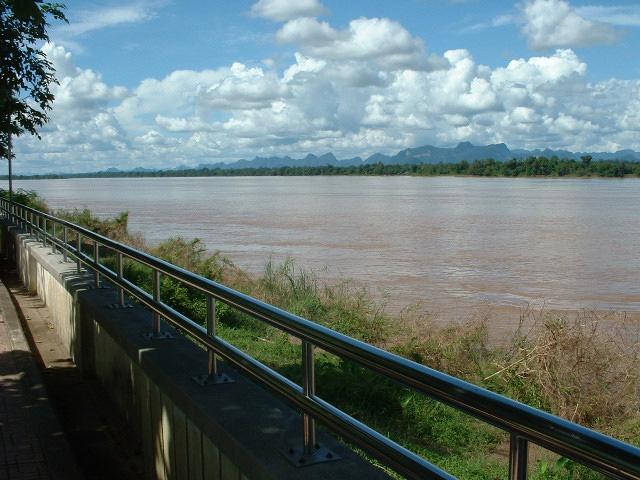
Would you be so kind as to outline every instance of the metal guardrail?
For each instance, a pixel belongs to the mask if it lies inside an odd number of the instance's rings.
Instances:
[[[220,356],[295,405],[303,414],[303,448],[300,463],[319,461],[318,454],[331,456],[315,443],[315,420],[320,421],[333,431],[407,478],[418,479],[427,478],[450,479],[454,477],[315,395],[314,346],[355,362],[371,370],[510,433],[510,479],[526,480],[529,441],[616,479],[640,480],[640,449],[615,439],[367,344],[263,302],[123,244],[112,240],[69,222],[20,204],[1,199],[0,210],[6,218],[37,237],[45,246],[49,241],[54,252],[60,247],[66,261],[69,254],[75,257],[79,273],[83,265],[94,271],[96,287],[103,277],[119,288],[119,303],[124,307],[125,291],[153,312],[153,332],[150,338],[161,338],[161,316],[179,330],[190,335],[207,348],[209,353],[209,377],[214,381],[221,376],[216,360]],[[216,335],[215,326],[215,301],[222,302],[302,340],[303,386],[298,385]],[[160,281],[163,274],[205,294],[208,299],[207,329],[164,303],[160,297]],[[152,295],[123,277],[123,261],[124,257],[149,267],[153,273],[153,290]],[[116,272],[100,263],[100,247],[104,247],[116,253]],[[82,252],[83,238],[94,244],[93,257]],[[75,238],[75,245],[70,238],[70,232]]]

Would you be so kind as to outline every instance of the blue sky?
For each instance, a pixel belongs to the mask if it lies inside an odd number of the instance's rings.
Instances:
[[[637,1],[587,2],[556,0],[526,0],[519,2],[458,0],[332,1],[308,0],[208,1],[66,1],[69,24],[51,27],[51,44],[42,47],[56,67],[59,80],[51,122],[44,128],[42,142],[25,136],[17,141],[17,171],[82,171],[113,167],[195,165],[255,156],[335,152],[339,157],[394,151],[427,143],[449,147],[463,140],[479,144],[504,142],[513,148],[561,148],[606,151],[628,148],[640,150],[640,5]]]

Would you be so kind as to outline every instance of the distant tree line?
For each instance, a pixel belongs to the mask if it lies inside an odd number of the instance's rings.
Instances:
[[[76,174],[53,174],[15,177],[23,179],[91,178],[134,177],[196,177],[219,176],[321,176],[342,175],[365,176],[397,175],[426,176],[453,175],[495,177],[611,177],[640,176],[640,162],[630,162],[610,160],[606,161],[592,161],[592,156],[584,156],[579,160],[542,156],[523,159],[514,159],[504,162],[488,159],[470,162],[427,164],[387,164],[379,163],[348,166],[305,166],[245,168],[204,168],[196,169],[122,172],[110,171]]]

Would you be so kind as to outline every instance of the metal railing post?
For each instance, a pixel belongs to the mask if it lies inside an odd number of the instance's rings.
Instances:
[[[45,218],[43,218],[43,231],[42,242],[42,246],[45,247],[47,246],[47,219]]]
[[[230,376],[222,372],[219,364],[217,355],[214,350],[208,347],[208,366],[206,374],[198,375],[193,377],[194,381],[202,386],[210,384],[233,383],[234,381]],[[207,336],[211,338],[215,338],[217,333],[216,299],[210,295],[207,295],[207,317],[206,322]]]
[[[207,335],[213,339],[216,335],[216,304],[215,299],[211,296],[207,294]],[[208,376],[218,376],[219,372],[217,356],[213,350],[209,347],[208,352]]]
[[[81,273],[81,254],[82,236],[79,231],[78,233],[77,231],[76,242],[77,263],[77,273]]]
[[[63,226],[63,246],[62,250],[63,256],[63,262],[67,264],[67,253],[68,235],[68,231],[66,226]]]
[[[94,257],[96,265],[95,276],[94,274],[95,287],[96,289],[100,288],[100,274],[98,269],[99,265],[99,244],[97,240],[94,240]]]
[[[509,472],[509,480],[527,480],[528,458],[528,444],[527,440],[513,433],[512,432],[510,440]]]
[[[169,339],[174,337],[170,332],[161,332],[161,326],[162,316],[154,310],[152,314],[153,323],[151,332],[144,334],[144,337],[148,339]],[[154,303],[161,304],[161,271],[154,269],[152,272],[152,296]]]
[[[52,253],[55,254],[57,253],[56,240],[57,240],[56,233],[56,224],[57,223],[53,222],[52,229],[53,233],[52,240]]]
[[[157,270],[152,271],[153,279],[153,298],[154,302],[159,303],[160,301],[161,274],[158,270]],[[153,314],[153,336],[159,337],[161,333],[161,318],[159,314],[154,311]]]
[[[303,385],[303,394],[309,398],[315,396],[315,376],[314,345],[307,341],[303,341],[302,346]],[[315,420],[308,414],[303,412],[303,436],[304,452],[305,456],[313,456],[317,448],[316,441],[316,435]]]
[[[323,462],[339,460],[341,458],[333,452],[318,444],[316,437],[316,428],[315,419],[306,412],[303,411],[303,440],[302,448],[289,448],[287,454],[288,459],[297,466],[304,466]],[[315,398],[315,373],[314,350],[314,344],[306,340],[302,340],[303,395],[308,398]]]
[[[122,253],[118,252],[117,257],[117,276],[120,283],[123,279],[123,257]],[[121,286],[118,287],[119,302],[119,306],[124,308],[125,304],[124,288]]]

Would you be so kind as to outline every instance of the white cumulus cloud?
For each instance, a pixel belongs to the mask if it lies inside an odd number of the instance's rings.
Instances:
[[[273,73],[266,73],[260,68],[248,68],[243,64],[236,62],[230,67],[228,75],[220,82],[210,86],[198,97],[202,103],[212,108],[216,108],[233,110],[238,109],[250,109],[267,108],[282,97],[287,95],[287,87]]]
[[[438,64],[437,60],[426,55],[424,41],[414,37],[398,22],[385,18],[359,18],[351,21],[347,29],[343,30],[334,29],[326,22],[321,22],[313,18],[299,18],[288,22],[277,32],[276,37],[280,42],[297,44],[302,53],[311,57],[328,60],[339,61],[353,60],[375,62],[383,69],[408,69],[423,70],[431,68]]]
[[[328,9],[317,0],[260,0],[252,6],[251,11],[252,15],[264,17],[276,21],[285,21],[301,17],[314,17],[326,14]]]
[[[89,69],[81,69],[76,67],[70,53],[63,48],[52,43],[48,43],[43,46],[42,50],[54,67],[59,84],[54,84],[51,89],[55,97],[56,114],[60,115],[79,116],[90,115],[111,102],[121,100],[127,96],[128,92],[126,88],[118,86],[108,86],[102,79],[100,74]]]
[[[634,5],[589,5],[576,8],[576,12],[580,15],[588,19],[618,26],[629,27],[640,27],[640,4]]]
[[[617,39],[617,33],[610,25],[594,20],[590,20],[582,16],[566,0],[530,0],[524,6],[523,10],[525,23],[522,30],[532,48],[537,49],[546,49],[564,47],[578,47],[611,43]]]

